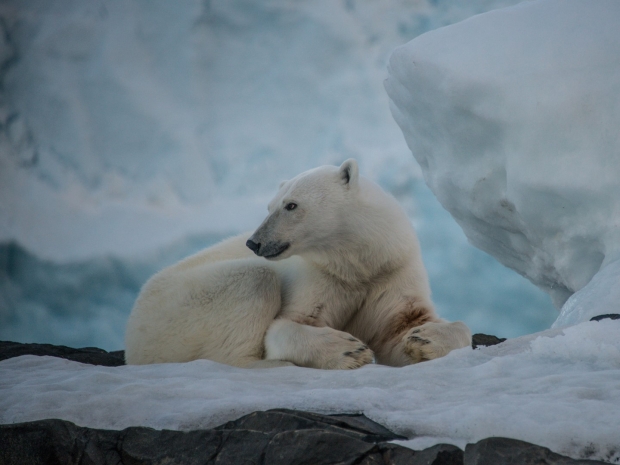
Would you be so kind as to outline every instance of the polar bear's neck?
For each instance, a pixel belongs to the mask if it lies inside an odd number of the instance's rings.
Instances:
[[[344,283],[366,286],[372,283],[388,279],[390,275],[397,273],[404,269],[424,270],[421,260],[418,242],[414,231],[407,219],[403,221],[399,218],[381,213],[380,221],[362,221],[357,224],[348,225],[346,229],[352,233],[340,235],[339,243],[331,244],[328,250],[317,251],[304,257],[312,266]],[[362,214],[361,218],[369,218]],[[426,279],[425,274],[421,279]]]
[[[351,253],[341,254],[337,257],[317,256],[308,257],[307,261],[322,273],[342,283],[353,287],[364,286],[383,279],[388,279],[389,276],[397,272],[405,266],[401,260],[400,263],[388,262],[381,264],[369,262]]]

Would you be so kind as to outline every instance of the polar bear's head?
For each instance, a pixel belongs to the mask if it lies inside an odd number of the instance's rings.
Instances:
[[[360,179],[357,164],[354,159],[348,159],[340,167],[324,166],[307,171],[288,181],[282,183],[278,193],[268,206],[269,215],[248,240],[246,245],[259,256],[269,259],[281,259],[310,252],[328,252],[347,239],[348,231],[346,219],[355,208],[358,197]]]

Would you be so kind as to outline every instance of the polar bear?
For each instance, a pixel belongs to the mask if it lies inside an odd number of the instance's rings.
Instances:
[[[431,300],[428,279],[421,257],[417,237],[406,214],[394,198],[368,179],[359,175],[357,162],[351,158],[339,166],[323,166],[303,173],[281,185],[278,193],[268,206],[268,215],[256,231],[231,238],[196,254],[156,274],[144,285],[129,318],[126,334],[126,360],[128,364],[179,362],[206,359],[239,367],[263,367],[290,365],[327,369],[353,369],[372,362],[394,366],[402,366],[443,356],[452,350],[471,345],[471,332],[463,322],[447,322],[436,315]]]

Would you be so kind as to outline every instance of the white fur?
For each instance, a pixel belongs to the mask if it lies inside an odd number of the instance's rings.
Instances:
[[[439,357],[471,343],[471,333],[463,323],[448,323],[438,318],[433,310],[427,276],[421,258],[417,238],[408,218],[396,201],[371,181],[359,175],[356,160],[349,159],[339,167],[325,166],[308,171],[282,184],[278,193],[269,205],[269,215],[255,232],[231,238],[161,271],[146,283],[131,313],[126,332],[126,359],[129,364],[180,362],[203,358],[241,367],[278,366],[288,364],[319,368],[355,368],[373,361],[399,366]],[[249,236],[256,251],[257,257],[246,245]]]

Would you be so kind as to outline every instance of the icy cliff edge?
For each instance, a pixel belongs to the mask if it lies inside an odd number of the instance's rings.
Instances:
[[[620,273],[616,272],[620,255],[620,28],[620,2],[613,0],[550,0],[523,3],[513,7],[494,11],[427,33],[396,49],[391,56],[385,87],[391,99],[392,112],[413,154],[422,167],[426,181],[444,207],[453,215],[472,243],[551,294],[556,307],[562,307],[569,297],[590,283],[599,288],[620,287]],[[601,305],[581,305],[577,294],[564,308],[555,326],[577,323],[602,312]],[[608,298],[605,313],[618,312],[619,300]],[[609,269],[598,285],[592,277]],[[583,294],[592,301],[592,291]]]

